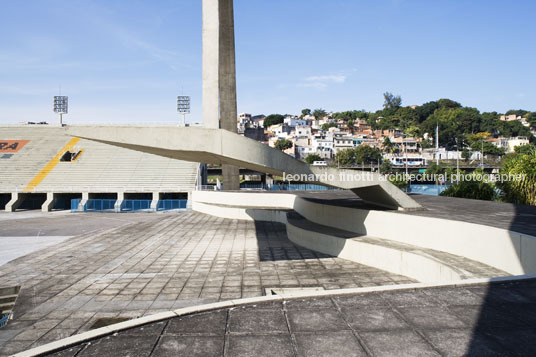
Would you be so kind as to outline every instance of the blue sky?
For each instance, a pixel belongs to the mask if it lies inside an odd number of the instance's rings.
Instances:
[[[401,95],[405,105],[419,104],[440,98],[450,98],[483,111],[518,109],[536,110],[536,55],[534,19],[536,1],[448,1],[270,0],[235,0],[235,16],[237,61],[238,111],[256,114],[297,113],[303,108],[322,108],[335,111],[354,109],[378,110],[383,103],[382,92],[389,91]],[[201,0],[107,1],[0,0],[0,123],[14,123],[30,120],[56,122],[56,116],[51,110],[52,97],[58,94],[60,84],[64,95],[69,95],[70,111],[64,121],[74,124],[101,123],[172,123],[177,121],[176,95],[192,95],[191,122],[201,122]]]

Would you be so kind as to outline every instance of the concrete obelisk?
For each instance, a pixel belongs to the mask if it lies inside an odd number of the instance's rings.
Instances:
[[[205,127],[220,128],[236,133],[237,129],[236,78],[235,55],[233,0],[203,0],[202,6],[203,10],[202,20],[203,24],[202,38],[203,42],[203,123]],[[237,167],[223,164],[223,190],[239,190],[239,172]]]

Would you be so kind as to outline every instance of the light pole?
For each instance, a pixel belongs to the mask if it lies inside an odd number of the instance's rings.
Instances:
[[[63,114],[67,114],[68,112],[68,97],[66,96],[54,96],[54,112],[58,113],[59,115],[59,125],[63,127],[62,116]]]
[[[481,142],[481,167],[484,167],[484,163],[483,161],[484,157],[483,150],[483,143],[484,141],[482,137]]]
[[[459,181],[460,170],[459,169],[459,148],[458,137],[456,137],[456,156],[457,175],[457,181]]]
[[[439,130],[438,121],[436,124],[436,164],[439,165]]]
[[[182,115],[182,126],[186,127],[185,118],[186,114],[190,114],[190,97],[188,96],[177,96],[177,109],[178,113]]]

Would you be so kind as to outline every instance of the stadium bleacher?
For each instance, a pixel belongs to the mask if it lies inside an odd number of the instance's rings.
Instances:
[[[154,201],[167,194],[178,194],[182,197],[187,196],[195,188],[199,164],[177,160],[135,151],[82,139],[65,136],[63,127],[20,125],[0,127],[0,209],[12,210],[26,201],[27,206],[32,201],[30,209],[54,196],[57,202],[60,196],[64,202],[75,198],[98,198],[107,194],[114,194],[119,198],[129,195],[152,195]],[[70,155],[64,155],[68,150],[71,154],[72,161],[62,161]],[[14,204],[16,196],[26,198]],[[42,210],[55,208],[52,204]]]

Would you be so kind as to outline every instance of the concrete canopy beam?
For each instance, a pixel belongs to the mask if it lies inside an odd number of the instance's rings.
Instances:
[[[300,175],[298,180],[351,190],[366,201],[379,206],[396,209],[414,210],[423,209],[420,205],[396,187],[376,173],[371,173],[353,170],[340,170],[333,168],[325,168],[311,167],[307,164],[266,145],[256,141],[222,129],[216,129],[197,127],[139,127],[117,126],[95,126],[91,127],[68,127],[66,130],[69,135],[166,157],[189,161],[232,165],[280,176],[287,175]]]

